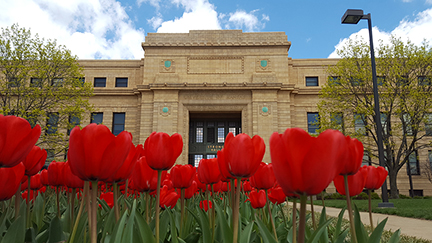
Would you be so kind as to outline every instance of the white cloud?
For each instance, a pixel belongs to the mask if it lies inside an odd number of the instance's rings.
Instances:
[[[38,33],[40,37],[57,39],[58,44],[64,45],[81,59],[92,59],[96,58],[113,59],[119,59],[142,58],[143,54],[140,44],[144,39],[144,30],[135,28],[120,3],[113,0],[83,0],[67,1],[45,0],[3,0],[2,6],[3,10],[0,19],[0,26],[5,27],[10,26],[14,23],[18,23],[20,27],[30,28],[33,34]]]
[[[155,16],[150,19],[147,20],[148,22],[153,28],[155,30],[162,24],[163,20],[161,17],[161,15],[157,15],[159,16]]]
[[[137,0],[137,4],[139,8],[140,7],[142,3],[149,3],[149,4],[157,9],[158,12],[160,8],[160,4],[161,0]]]
[[[373,27],[373,39],[375,47],[379,44],[379,40],[383,41],[384,44],[389,42],[389,37],[392,35],[402,38],[403,41],[409,40],[415,44],[420,45],[424,40],[432,42],[432,32],[429,30],[432,30],[432,8],[431,8],[417,14],[415,20],[411,21],[406,19],[402,20],[399,24],[393,31],[389,32],[380,31],[377,27]],[[358,32],[351,35],[348,38],[342,39],[339,42],[335,47],[335,49],[329,56],[329,58],[338,58],[337,51],[341,49],[348,43],[348,39],[362,38],[365,40],[369,40],[368,29],[363,29]]]
[[[426,0],[426,4],[432,4],[432,0]]]

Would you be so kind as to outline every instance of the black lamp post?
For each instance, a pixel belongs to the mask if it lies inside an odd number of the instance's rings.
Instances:
[[[368,19],[368,25],[370,44],[371,57],[372,75],[373,87],[374,99],[374,103],[375,117],[378,148],[379,162],[380,166],[385,167],[384,160],[384,153],[382,135],[382,127],[380,115],[378,88],[376,70],[376,66],[374,52],[372,32],[371,14],[364,15],[363,10],[355,9],[347,9],[341,20],[341,24],[356,24],[362,19]],[[382,186],[382,199],[384,201],[377,206],[381,207],[394,207],[393,203],[389,203],[388,199],[387,184],[385,180]]]

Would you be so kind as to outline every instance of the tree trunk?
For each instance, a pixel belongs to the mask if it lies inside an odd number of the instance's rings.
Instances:
[[[398,189],[397,184],[397,171],[389,171],[390,190],[390,194],[389,198],[396,199],[400,198],[399,197]]]

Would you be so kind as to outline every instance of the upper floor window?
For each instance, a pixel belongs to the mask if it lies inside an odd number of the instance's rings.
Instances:
[[[115,87],[128,87],[128,78],[116,78]]]
[[[420,175],[420,170],[418,160],[417,151],[413,151],[409,156],[407,166],[407,171],[409,174],[408,167],[409,166],[410,171],[411,175]]]
[[[80,125],[80,118],[76,116],[72,115],[69,116],[69,121],[70,129],[67,130],[67,135],[70,135],[71,130],[75,127],[75,126]]]
[[[355,132],[362,135],[367,135],[366,128],[366,122],[365,115],[363,114],[354,114],[354,120]]]
[[[411,121],[411,117],[409,113],[406,113],[402,114],[403,129],[404,133],[406,132],[406,135],[411,136],[413,135],[413,129]]]
[[[59,118],[59,114],[56,112],[52,112],[54,113],[48,113],[47,124],[46,133],[49,134],[55,134],[57,131]]]
[[[343,113],[339,112],[335,113],[332,113],[331,116],[331,123],[333,128],[338,130],[342,132],[344,132],[344,126],[343,117]]]
[[[57,87],[62,87],[63,85],[63,78],[54,78],[52,81],[52,86]]]
[[[20,86],[20,81],[16,78],[10,78],[8,84],[6,85],[10,88],[15,88]]]
[[[94,78],[94,87],[106,87],[106,78]]]
[[[350,78],[350,82],[352,86],[359,86],[363,85],[363,80],[362,80],[358,78]]]
[[[125,113],[123,112],[121,113],[113,113],[113,118],[112,133],[115,135],[117,135],[123,131],[124,131],[125,127]]]
[[[396,85],[399,86],[403,86],[408,85],[409,81],[408,76],[399,76],[401,77],[397,77],[396,81]]]
[[[103,112],[95,112],[91,114],[91,123],[102,124],[103,120]]]
[[[377,76],[377,84],[378,86],[382,86],[386,81],[386,77],[384,76]]]
[[[330,76],[329,75],[328,80],[329,85],[341,85],[340,78],[339,76]]]
[[[75,79],[78,81],[76,85],[78,87],[83,87],[85,83],[85,77],[79,77]]]
[[[41,88],[42,86],[42,79],[38,78],[31,78],[30,83],[30,87],[37,87]]]
[[[306,86],[318,86],[318,77],[306,77]]]
[[[364,151],[362,162],[361,166],[367,165],[366,166],[372,165],[371,164],[371,159],[367,151]]]
[[[418,76],[418,85],[423,86],[430,86],[432,82],[431,78],[424,76]]]
[[[383,132],[385,133],[383,134],[388,134],[389,131],[391,131],[391,124],[389,119],[388,121],[388,114],[386,113],[382,113],[382,111],[380,114],[380,118]]]
[[[317,131],[319,128],[319,113],[315,112],[308,112],[307,115],[308,129],[308,133],[312,134],[316,134],[318,133]]]

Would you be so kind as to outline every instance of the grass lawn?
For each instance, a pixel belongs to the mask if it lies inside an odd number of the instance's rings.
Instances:
[[[394,204],[395,208],[378,208],[378,203],[382,203],[382,200],[372,200],[372,211],[375,213],[379,213],[414,218],[419,218],[428,220],[432,220],[432,199],[389,199],[390,202]],[[331,207],[342,208],[346,206],[346,200],[325,200],[325,206]],[[360,211],[368,212],[368,200],[353,200],[353,201]],[[317,205],[322,205],[321,200],[317,200],[313,203]]]

